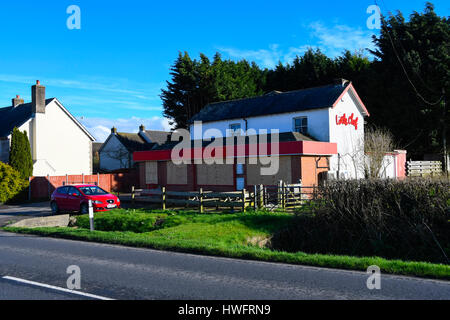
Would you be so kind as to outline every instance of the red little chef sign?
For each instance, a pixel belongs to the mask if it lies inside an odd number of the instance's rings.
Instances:
[[[355,128],[356,131],[358,127],[358,117],[354,118],[354,114],[352,113],[348,118],[345,113],[343,115],[339,117],[340,116],[336,115],[336,124],[339,125],[353,125]]]

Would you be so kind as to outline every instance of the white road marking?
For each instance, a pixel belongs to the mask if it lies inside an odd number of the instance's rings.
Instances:
[[[17,282],[31,285],[50,289],[64,292],[68,293],[82,296],[100,300],[114,300],[114,299],[96,295],[91,294],[78,291],[59,287],[41,283],[27,280],[14,277],[6,276],[4,276],[3,279]]]

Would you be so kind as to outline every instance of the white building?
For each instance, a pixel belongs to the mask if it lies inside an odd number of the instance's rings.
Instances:
[[[21,131],[26,131],[30,142],[33,162],[33,176],[87,174],[92,174],[92,142],[96,140],[86,129],[56,98],[45,99],[45,87],[38,82],[32,88],[32,103],[26,103],[18,96],[12,100],[12,106],[0,109],[0,161],[8,162],[12,130],[16,127]]]
[[[170,132],[150,130],[145,130],[145,126],[141,125],[138,133],[129,133],[117,132],[116,128],[111,128],[111,133],[100,149],[99,151],[100,163],[100,170],[108,172],[123,169],[134,168],[133,152],[139,151],[150,150],[156,145],[163,145],[169,138]]]
[[[370,116],[368,111],[359,97],[351,82],[340,78],[333,84],[325,86],[287,92],[281,92],[275,91],[263,96],[253,98],[214,103],[207,106],[191,119],[191,139],[202,139],[201,135],[210,129],[218,130],[225,137],[229,129],[240,129],[244,131],[251,129],[258,131],[262,129],[270,130],[275,129],[281,133],[286,132],[298,132],[308,136],[317,141],[337,143],[338,154],[331,157],[329,174],[335,177],[346,178],[364,178],[364,118]]]

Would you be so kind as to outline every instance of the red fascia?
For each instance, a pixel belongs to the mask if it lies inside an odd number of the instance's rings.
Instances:
[[[337,154],[337,144],[335,143],[308,141],[292,141],[288,142],[279,142],[279,153],[272,152],[270,143],[266,144],[265,147],[258,151],[258,145],[242,145],[234,146],[234,157],[243,156],[244,154],[247,158],[248,156],[281,155],[311,155],[324,156]],[[171,156],[172,150],[161,150],[157,151],[139,151],[133,153],[133,162],[150,161],[164,161],[171,160]],[[228,153],[231,158],[233,153],[232,150],[227,150],[227,147],[217,147],[211,156],[215,157],[217,152],[218,153],[222,152],[224,158],[226,158]],[[193,148],[187,150],[192,152],[190,159],[197,159],[196,155],[203,155],[206,148]],[[183,156],[182,152],[179,156]]]

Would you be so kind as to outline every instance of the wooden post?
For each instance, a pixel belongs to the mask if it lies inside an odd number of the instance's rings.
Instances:
[[[282,205],[282,186],[283,182],[281,180],[278,182],[277,197],[277,203],[278,205]]]
[[[135,207],[135,186],[132,186],[131,194],[132,202],[132,206],[134,210]]]
[[[284,211],[286,208],[286,185],[283,181],[282,184],[282,207]]]
[[[199,212],[202,214],[204,212],[203,201],[203,190],[204,189],[200,188],[199,193]]]
[[[257,194],[258,188],[257,190],[257,185],[254,185],[254,193],[253,202],[254,210],[256,211],[258,208],[258,204],[257,200],[258,198]]]
[[[166,187],[162,187],[162,210],[166,210]]]
[[[242,192],[242,209],[244,213],[246,209],[246,189],[243,189]]]
[[[261,210],[262,209],[264,205],[264,187],[261,183],[261,185],[259,185],[259,189],[258,206]]]

